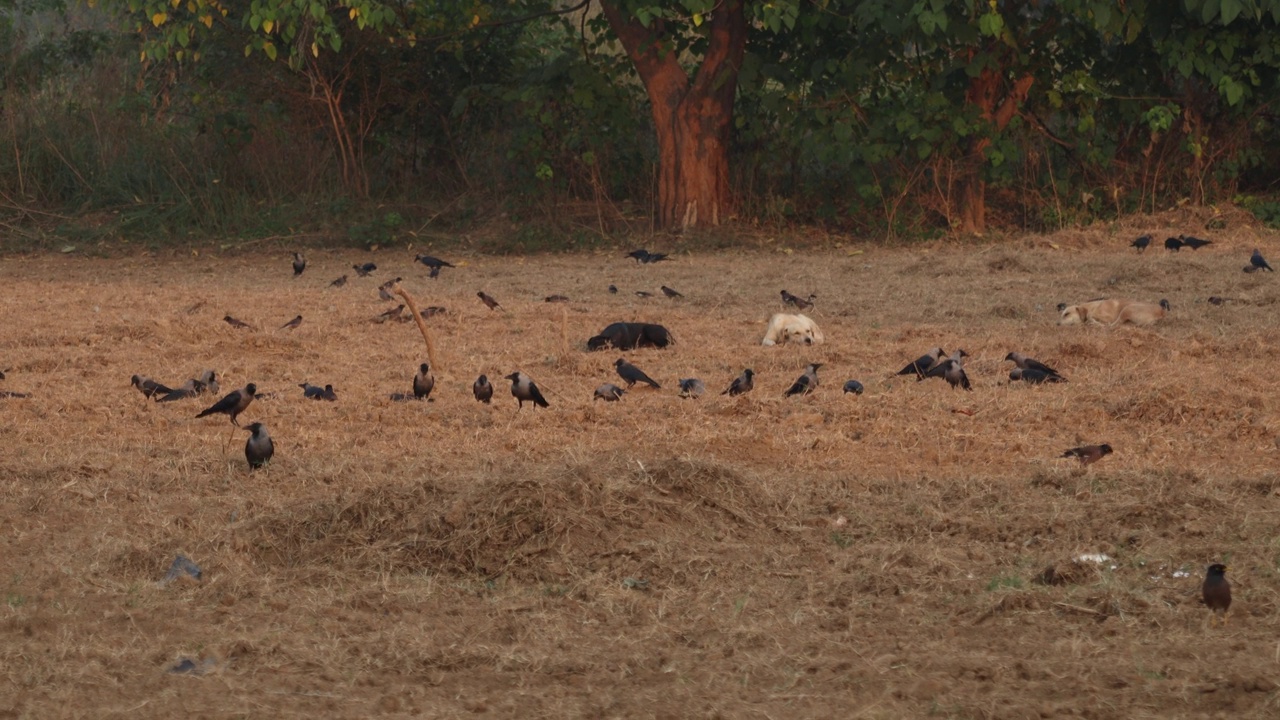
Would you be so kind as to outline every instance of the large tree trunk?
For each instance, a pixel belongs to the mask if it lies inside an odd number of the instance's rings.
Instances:
[[[729,185],[728,147],[738,75],[744,55],[747,25],[742,0],[724,0],[703,24],[709,37],[706,52],[692,80],[675,55],[663,20],[654,19],[648,29],[619,8],[615,0],[601,0],[602,10],[637,70],[649,96],[659,147],[658,223],[662,228],[683,229],[700,225],[718,225],[731,215],[733,204]]]
[[[1026,75],[1019,78],[1001,101],[999,95],[1002,88],[1002,74],[999,70],[988,67],[972,79],[966,95],[966,102],[979,108],[982,118],[989,122],[994,132],[1003,131],[1025,100],[1034,80],[1032,76]],[[985,182],[982,178],[982,167],[986,160],[986,151],[991,142],[990,135],[984,135],[975,138],[971,143],[962,165],[962,175],[960,179],[958,204],[960,233],[979,234],[985,232]]]

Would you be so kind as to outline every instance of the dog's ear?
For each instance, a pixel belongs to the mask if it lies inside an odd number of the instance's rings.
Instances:
[[[1086,323],[1088,319],[1089,312],[1087,306],[1082,305],[1080,306],[1074,306],[1081,322],[1082,323]]]

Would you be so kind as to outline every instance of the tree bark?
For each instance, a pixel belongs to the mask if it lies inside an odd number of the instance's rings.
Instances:
[[[966,95],[966,103],[979,108],[981,117],[989,123],[995,132],[1003,131],[1024,102],[1034,81],[1032,75],[1025,75],[1017,79],[1001,101],[1000,97],[1002,74],[998,69],[986,68],[977,76],[972,79]],[[959,229],[961,233],[978,234],[985,232],[985,182],[982,178],[982,167],[986,160],[986,151],[991,143],[991,135],[983,135],[972,140],[963,165],[963,175],[959,184]]]
[[[602,10],[640,76],[649,98],[659,147],[659,168],[657,222],[661,228],[678,229],[721,224],[732,214],[733,204],[729,180],[728,144],[738,77],[744,55],[747,26],[742,0],[723,0],[703,23],[708,41],[706,52],[693,77],[680,65],[665,21],[655,18],[647,28],[619,7],[616,0],[601,0]]]

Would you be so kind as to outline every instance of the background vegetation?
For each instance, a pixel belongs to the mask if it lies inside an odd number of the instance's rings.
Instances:
[[[255,0],[103,0],[99,8],[46,0],[4,0],[1,10],[0,218],[14,244],[85,240],[161,242],[170,239],[298,237],[313,242],[383,244],[403,235],[431,238],[498,219],[503,242],[531,248],[592,243],[621,232],[674,227],[658,189],[664,156],[655,133],[653,87],[628,57],[615,29],[640,28],[693,79],[731,14],[740,13],[746,32],[741,63],[710,77],[709,85],[737,82],[724,138],[728,160],[725,221],[806,226],[847,233],[914,237],[997,228],[1041,230],[1188,204],[1236,202],[1269,223],[1279,222],[1277,100],[1280,95],[1280,0],[1189,0],[1174,2],[867,0],[629,0],[412,3]],[[703,109],[690,122],[712,121],[716,111]]]

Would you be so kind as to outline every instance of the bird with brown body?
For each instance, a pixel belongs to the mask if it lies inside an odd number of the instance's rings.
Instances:
[[[249,324],[233,317],[229,315],[224,315],[224,321],[235,329],[244,329],[253,330],[254,328]]]
[[[806,298],[802,298],[791,293],[785,289],[780,291],[781,299],[784,305],[790,305],[802,310],[807,310],[813,308],[817,295],[811,294]]]
[[[1202,599],[1204,603],[1212,612],[1211,623],[1220,617],[1223,625],[1227,623],[1228,615],[1232,600],[1231,586],[1224,573],[1229,569],[1226,565],[1216,563],[1209,566],[1202,587]]]
[[[302,323],[303,319],[302,315],[297,315],[297,316],[282,326],[281,326],[280,330],[293,330],[298,328]]]
[[[330,283],[329,287],[341,287],[346,284],[349,276],[344,274]]]
[[[660,289],[666,297],[671,299],[684,298],[683,294],[670,287],[663,285]]]
[[[492,311],[502,309],[500,303],[494,298],[483,291],[477,292],[477,297]]]
[[[1096,462],[1107,455],[1112,454],[1113,450],[1109,444],[1099,444],[1076,447],[1066,450],[1061,457],[1066,458],[1077,458],[1082,465],[1088,465]]]

